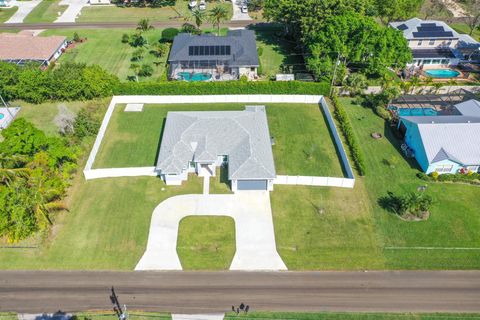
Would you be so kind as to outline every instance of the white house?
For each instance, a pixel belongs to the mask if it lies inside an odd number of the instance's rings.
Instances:
[[[179,185],[188,178],[188,173],[196,173],[200,176],[210,175],[215,176],[217,167],[224,165],[228,170],[228,177],[233,191],[242,190],[273,190],[273,181],[276,176],[265,106],[247,106],[244,111],[209,111],[187,112],[168,112],[156,167],[156,171],[168,185]]]
[[[454,105],[460,115],[436,116],[406,116],[400,117],[399,130],[405,133],[405,142],[412,150],[417,161],[425,173],[438,172],[439,174],[446,173],[455,173],[462,169],[474,172],[479,172],[480,166],[480,102],[475,100],[470,100]]]
[[[416,18],[409,19],[411,20],[396,22],[391,22],[390,26],[401,31],[407,40],[412,52],[414,59],[410,65],[429,67],[448,66],[455,66],[462,60],[466,60],[476,58],[476,55],[471,55],[480,48],[480,43],[468,35],[464,34],[460,34],[450,27],[443,21],[431,20],[423,20]]]

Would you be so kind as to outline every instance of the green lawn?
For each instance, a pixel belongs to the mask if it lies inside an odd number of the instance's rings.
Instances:
[[[127,81],[129,77],[134,77],[134,72],[130,70],[132,54],[136,49],[128,44],[121,43],[122,34],[132,34],[136,31],[132,29],[52,29],[41,33],[45,36],[50,35],[63,35],[71,39],[76,31],[81,38],[87,38],[87,42],[76,44],[75,48],[70,48],[62,55],[57,63],[62,63],[70,61],[74,62],[90,64],[98,64],[107,71],[118,76],[121,81]],[[143,60],[135,63],[142,64],[148,64],[152,66],[154,70],[153,76],[146,78],[140,77],[140,82],[145,80],[152,81],[162,79],[166,79],[165,64],[167,56],[157,58],[149,53],[148,46],[145,50],[145,56]],[[150,44],[156,43],[161,37],[161,29],[154,29],[145,34]]]
[[[8,20],[18,9],[18,7],[13,7],[11,8],[0,8],[0,23],[2,23]]]
[[[64,5],[59,5],[60,0],[44,0],[38,4],[27,16],[24,21],[24,23],[43,23],[54,22],[60,15],[57,13],[62,13],[66,10],[68,6]]]
[[[384,246],[383,254],[385,261],[385,267],[389,269],[416,269],[420,268],[431,269],[478,269],[480,265],[480,250],[418,250],[413,247],[480,248],[480,210],[480,188],[467,185],[427,183],[416,178],[416,174],[419,170],[415,160],[406,161],[399,150],[401,142],[394,137],[390,130],[379,117],[375,116],[371,110],[349,104],[351,99],[341,99],[351,120],[356,135],[361,143],[361,147],[364,153],[369,174],[364,178],[357,179],[357,183],[364,183],[366,187],[368,198],[361,200],[370,202],[375,229],[380,243]],[[405,222],[380,207],[378,203],[379,198],[386,195],[388,191],[399,193],[415,191],[419,186],[427,185],[427,193],[434,198],[435,204],[431,210],[431,216],[427,221],[419,222]],[[386,137],[378,140],[370,138],[371,132],[380,132]],[[397,162],[394,169],[384,163],[386,159],[390,161]],[[388,249],[388,247],[410,247],[413,249]],[[358,195],[359,200],[363,198]]]
[[[106,99],[82,102],[78,101],[74,102],[53,102],[38,104],[32,104],[22,101],[14,101],[10,103],[14,107],[18,106],[22,108],[19,113],[19,117],[22,117],[31,122],[38,128],[49,135],[54,135],[58,134],[58,128],[55,124],[54,119],[58,115],[60,107],[66,107],[70,112],[77,113],[81,108],[85,107],[94,106],[105,109],[108,104],[108,100]]]
[[[337,156],[335,147],[318,105],[294,104],[273,104],[267,106],[270,133],[275,139],[273,150],[277,174],[304,175],[342,176],[342,169]],[[110,121],[107,131],[94,164],[94,168],[153,166],[157,155],[162,129],[168,111],[205,110],[244,110],[244,104],[220,104],[202,105],[189,104],[185,105],[145,105],[142,113],[125,113],[122,105],[117,106]]]
[[[236,319],[241,320],[255,320],[253,319],[264,320],[268,319],[297,320],[435,320],[442,319],[447,320],[452,319],[480,319],[480,314],[457,314],[435,313],[359,313],[337,312],[305,313],[272,312],[271,312],[254,312],[247,315],[243,314],[237,315],[233,313],[226,314],[225,320],[232,320]]]
[[[153,8],[151,7],[127,7],[105,6],[92,6],[83,8],[82,13],[76,22],[102,22],[106,21],[115,22],[136,22],[143,18],[148,18],[151,22],[162,21],[184,21],[185,17],[189,17],[191,14],[188,8],[188,1],[182,0],[169,0],[167,5],[160,7]],[[215,1],[218,3],[207,2],[207,10],[209,10],[215,6],[218,5],[226,8],[229,14],[227,21],[232,17],[233,11],[231,2],[225,2]]]
[[[454,30],[460,33],[469,34],[470,32],[470,30],[467,24],[463,23],[452,23],[450,24],[449,24]],[[478,41],[480,41],[480,30],[476,29],[475,29],[472,35],[472,37]]]
[[[302,56],[295,49],[295,43],[286,40],[280,36],[281,32],[277,29],[256,29],[257,47],[262,49],[263,52],[259,58],[261,63],[263,77],[268,78],[273,77],[277,74],[282,73],[286,73],[305,72],[305,68]]]
[[[185,218],[180,221],[178,238],[177,243],[177,250],[183,269],[188,270],[228,270],[236,250],[235,241],[235,224],[233,218],[222,216],[191,216]]]

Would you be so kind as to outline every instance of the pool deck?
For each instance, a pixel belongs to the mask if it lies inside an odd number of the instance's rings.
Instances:
[[[20,108],[19,107],[11,108],[7,108],[3,107],[1,108],[0,109],[0,114],[2,114],[5,116],[1,119],[0,120],[0,130],[3,129],[7,128],[9,124],[13,121],[20,110]]]

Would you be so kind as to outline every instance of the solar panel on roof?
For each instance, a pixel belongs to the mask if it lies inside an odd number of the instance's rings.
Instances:
[[[397,26],[397,29],[403,31],[403,30],[407,30],[408,28],[409,27],[405,24],[400,24],[402,25]]]

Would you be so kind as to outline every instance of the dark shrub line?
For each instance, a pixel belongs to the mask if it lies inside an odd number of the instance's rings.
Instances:
[[[417,177],[423,180],[431,182],[444,182],[463,183],[475,185],[480,186],[480,173],[460,174],[462,173],[452,174],[443,174],[436,176],[432,174],[428,175],[422,172],[417,173]]]
[[[340,125],[340,127],[345,137],[347,143],[351,152],[355,165],[359,174],[363,177],[366,173],[366,169],[365,162],[363,154],[360,149],[358,141],[355,136],[350,122],[346,113],[343,107],[339,102],[336,96],[331,97],[333,103],[334,109],[334,113]]]

